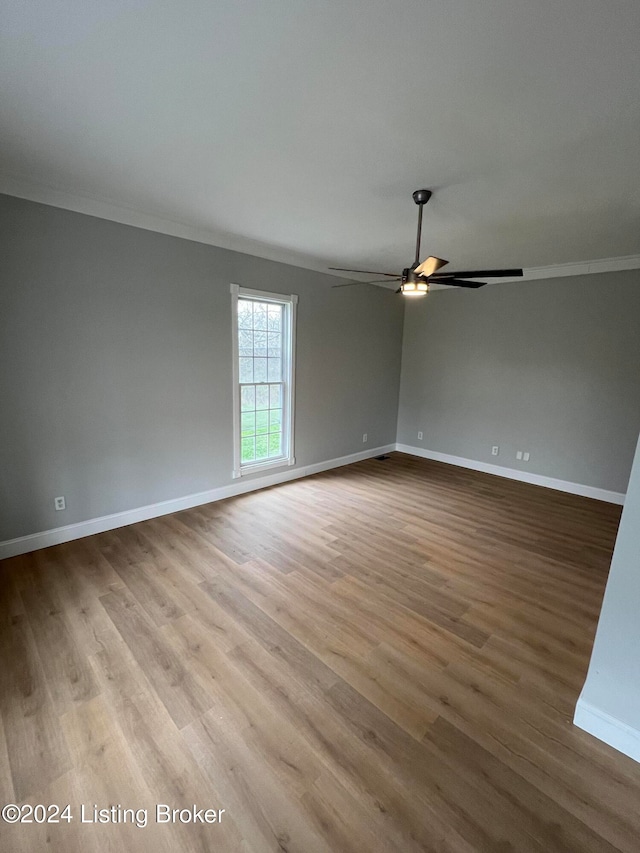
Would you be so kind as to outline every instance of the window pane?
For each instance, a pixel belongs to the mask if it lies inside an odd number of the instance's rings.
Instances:
[[[244,463],[250,462],[255,460],[255,440],[252,436],[251,438],[243,438],[241,442],[241,462]]]
[[[277,381],[281,379],[281,359],[277,358],[268,358],[268,378],[270,382]]]
[[[265,409],[269,408],[269,385],[257,385],[256,388],[256,403],[255,408],[258,410]]]
[[[253,327],[256,330],[267,330],[267,303],[254,302]]]
[[[239,379],[241,383],[250,383],[254,381],[253,358],[240,357],[239,360]]]
[[[269,431],[269,411],[258,411],[255,416],[255,430],[256,434],[263,434]]]
[[[253,358],[253,377],[251,381],[258,383],[267,382],[267,358]]]
[[[268,330],[276,332],[280,332],[282,327],[281,318],[282,314],[282,310],[281,306],[269,304],[268,309]]]
[[[281,357],[281,336],[279,333],[267,332],[268,344],[268,357]]]
[[[251,385],[252,386],[246,386],[241,388],[241,411],[250,411],[255,409],[255,403],[256,391],[255,386]]]
[[[280,432],[282,429],[282,410],[270,410],[269,427],[269,433]]]
[[[256,436],[255,443],[255,456],[256,460],[264,459],[268,458],[268,450],[269,446],[268,439],[268,435],[264,435]]]
[[[251,329],[253,326],[252,318],[253,316],[253,302],[249,300],[238,299],[238,328]]]
[[[270,408],[280,408],[282,404],[281,403],[281,385],[269,385],[269,404]]]
[[[271,457],[278,456],[282,455],[282,437],[280,432],[276,433],[271,433],[269,436],[269,456]]]
[[[282,420],[282,410],[278,409],[274,410],[272,409],[269,413],[269,432],[278,432],[281,430]]]
[[[238,335],[239,356],[249,357],[253,356],[253,332],[251,331],[240,329]]]
[[[263,331],[257,331],[253,333],[253,355],[259,357],[267,357],[267,333]]]
[[[243,438],[246,437],[251,436],[255,433],[256,417],[254,412],[243,412],[241,418],[241,434]]]

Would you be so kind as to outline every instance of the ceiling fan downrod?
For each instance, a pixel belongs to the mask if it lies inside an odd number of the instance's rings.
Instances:
[[[422,189],[413,192],[413,196],[414,202],[418,205],[419,209],[416,245],[415,258],[411,269],[415,269],[420,264],[420,257],[421,237],[422,225],[423,207],[429,200],[432,194],[430,190],[426,189]]]

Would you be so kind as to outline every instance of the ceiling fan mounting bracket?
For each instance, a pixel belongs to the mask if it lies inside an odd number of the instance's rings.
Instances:
[[[421,189],[413,192],[413,198],[415,203],[419,205],[427,204],[432,195],[432,191],[427,189]]]

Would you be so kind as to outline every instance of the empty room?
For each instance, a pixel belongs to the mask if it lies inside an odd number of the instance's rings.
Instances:
[[[305,0],[0,1],[0,850],[10,853],[556,853],[639,853],[640,833],[640,6],[635,0],[488,0],[356,0],[322,3]]]

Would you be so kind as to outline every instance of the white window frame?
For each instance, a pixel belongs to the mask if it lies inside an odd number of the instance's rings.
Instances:
[[[296,317],[298,298],[296,294],[286,295],[245,288],[231,283],[232,309],[233,372],[233,479],[267,470],[295,464],[294,447],[295,378]],[[238,317],[238,298],[246,298],[264,302],[274,302],[284,305],[283,317],[282,354],[284,393],[283,398],[283,455],[277,458],[241,464],[241,400],[239,374]]]

